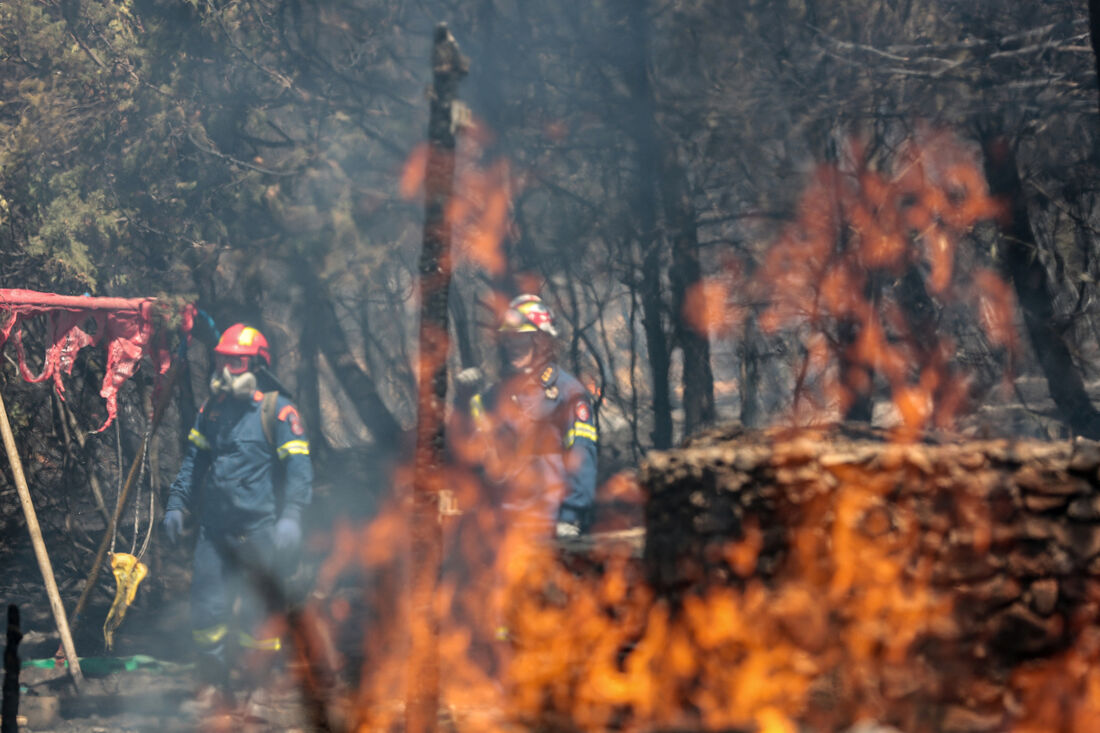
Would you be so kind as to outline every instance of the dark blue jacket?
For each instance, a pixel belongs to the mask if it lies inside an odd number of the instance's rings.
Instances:
[[[471,398],[470,413],[476,429],[493,430],[493,441],[499,453],[521,452],[525,455],[524,468],[531,468],[541,485],[525,498],[505,498],[505,506],[514,510],[556,513],[557,519],[585,527],[589,523],[595,498],[597,471],[597,433],[589,391],[573,376],[551,363],[536,374],[512,376]],[[557,489],[562,498],[559,507],[536,506]]]
[[[300,417],[294,405],[282,395],[277,398],[274,445],[264,435],[261,414],[263,393],[257,391],[249,401],[220,395],[205,402],[188,437],[189,445],[176,478],[170,488],[166,510],[187,509],[197,516],[200,524],[211,531],[237,533],[247,532],[283,517],[300,518],[301,511],[312,499],[312,471],[308,443]]]

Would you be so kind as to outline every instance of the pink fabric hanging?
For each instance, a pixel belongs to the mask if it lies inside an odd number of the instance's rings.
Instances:
[[[0,289],[0,351],[10,338],[14,341],[21,375],[29,382],[41,382],[51,378],[58,394],[64,399],[63,375],[70,375],[77,355],[83,347],[102,343],[107,353],[106,370],[100,392],[106,402],[107,418],[95,432],[104,431],[116,418],[118,392],[124,382],[135,373],[143,357],[149,357],[155,369],[155,394],[162,388],[161,378],[170,368],[172,355],[167,346],[167,334],[157,330],[154,315],[159,303],[153,298],[111,298],[84,296],[67,296],[20,289]],[[20,322],[38,315],[46,315],[48,343],[41,372],[35,376],[27,366]],[[190,334],[196,309],[189,304],[183,307],[181,331]],[[89,322],[95,325],[91,335],[82,327]]]

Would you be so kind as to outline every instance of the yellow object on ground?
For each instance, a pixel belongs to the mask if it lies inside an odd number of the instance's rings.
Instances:
[[[103,630],[107,649],[111,649],[113,645],[113,634],[121,625],[127,609],[133,601],[140,583],[148,573],[148,568],[133,555],[126,553],[113,553],[111,560],[111,564],[117,587],[116,594],[104,624]]]

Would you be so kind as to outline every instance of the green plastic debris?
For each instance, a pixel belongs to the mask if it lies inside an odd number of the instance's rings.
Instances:
[[[180,670],[184,665],[163,661],[147,655],[139,655],[126,657],[79,657],[82,673],[93,676],[104,675],[119,672],[130,672],[140,670],[156,672],[175,672]],[[52,658],[44,659],[25,660],[22,664],[23,668],[51,669],[58,666],[67,667],[67,660],[56,660]]]

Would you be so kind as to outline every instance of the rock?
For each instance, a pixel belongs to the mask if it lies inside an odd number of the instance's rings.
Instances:
[[[1066,513],[1071,519],[1082,521],[1095,522],[1100,520],[1100,494],[1088,497],[1083,497],[1073,500],[1068,507]]]
[[[1090,484],[1083,479],[1069,475],[1063,471],[1051,470],[1041,470],[1033,464],[1025,464],[1019,468],[1013,476],[1014,483],[1025,491],[1048,495],[1071,496],[1090,492]]]
[[[958,705],[950,705],[944,715],[940,729],[944,733],[989,733],[1003,729],[1004,723],[1004,713],[998,710],[982,712]]]
[[[1069,470],[1080,473],[1087,474],[1095,473],[1100,466],[1100,442],[1095,441],[1081,437],[1076,437],[1073,444],[1073,450],[1068,463]]]
[[[1009,553],[1006,565],[1009,572],[1015,577],[1040,577],[1069,575],[1074,569],[1073,562],[1066,551],[1057,546],[1049,546],[1038,551],[1017,549]]]
[[[985,614],[1006,606],[1020,597],[1022,592],[1022,586],[1013,578],[1006,575],[997,575],[981,583],[957,586],[956,591],[961,608],[969,609],[978,614]]]
[[[1029,601],[1031,607],[1042,616],[1050,616],[1056,607],[1059,591],[1058,581],[1053,578],[1045,578],[1033,582],[1025,595],[1025,599]]]
[[[1052,511],[1064,507],[1069,499],[1069,497],[1059,495],[1037,494],[1026,492],[1022,495],[1025,508],[1031,512],[1042,513]]]
[[[1063,619],[1059,614],[1045,618],[1036,614],[1022,602],[1016,602],[1006,610],[996,615],[990,622],[991,635],[998,648],[1003,651],[1028,656],[1050,651],[1061,644],[1065,625]]]
[[[892,726],[871,721],[862,721],[847,729],[844,733],[901,733],[900,730]]]
[[[1069,525],[1067,535],[1069,549],[1076,557],[1087,560],[1100,554],[1100,524]]]

